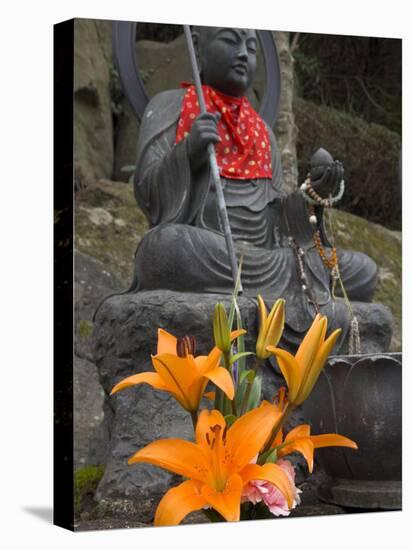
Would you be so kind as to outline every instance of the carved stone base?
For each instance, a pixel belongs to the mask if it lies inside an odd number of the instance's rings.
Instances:
[[[369,510],[398,510],[402,509],[402,487],[400,481],[359,481],[337,480],[320,486],[318,493],[320,498],[325,502],[348,508],[353,508]]]

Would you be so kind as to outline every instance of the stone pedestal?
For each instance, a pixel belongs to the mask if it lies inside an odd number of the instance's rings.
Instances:
[[[104,389],[106,410],[111,412],[107,417],[107,429],[111,437],[104,477],[101,481],[96,496],[99,501],[108,506],[108,512],[118,512],[123,509],[135,515],[137,521],[150,521],[157,502],[167,489],[177,481],[174,476],[160,469],[147,464],[127,465],[127,459],[139,449],[155,439],[175,437],[190,439],[192,435],[191,417],[166,393],[157,391],[146,385],[129,388],[110,397],[109,393],[115,384],[129,375],[152,369],[150,355],[156,353],[157,329],[161,327],[179,337],[189,334],[195,336],[197,341],[197,354],[207,354],[213,346],[212,316],[216,302],[224,302],[228,312],[232,298],[228,295],[179,293],[170,291],[148,291],[138,293],[113,296],[103,303],[97,314],[94,327],[95,361],[98,368],[100,381]],[[379,330],[379,314],[387,321],[387,309],[376,304],[354,304],[360,323],[361,336],[368,335],[368,348],[378,352],[381,346],[389,346],[390,339],[383,337],[383,330]],[[244,295],[238,299],[246,335],[246,349],[252,351],[258,328],[256,300]],[[262,369],[264,398],[272,399],[283,380],[276,366],[268,364]],[[304,421],[301,412],[297,411],[290,421],[291,425]]]

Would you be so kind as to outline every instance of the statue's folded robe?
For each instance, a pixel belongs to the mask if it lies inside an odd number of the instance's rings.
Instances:
[[[185,140],[175,145],[176,129],[185,90],[171,90],[157,95],[149,103],[144,114],[140,130],[135,188],[136,199],[150,222],[151,230],[144,235],[136,253],[134,290],[167,289],[182,291],[228,293],[232,291],[233,284],[225,241],[219,222],[216,198],[208,166],[193,175],[190,167]],[[337,326],[348,328],[349,316],[346,305],[330,296],[330,270],[324,266],[314,246],[306,205],[299,191],[286,196],[282,189],[281,161],[274,134],[270,129],[273,175],[273,179],[243,180],[222,179],[226,204],[237,254],[243,257],[242,270],[242,283],[245,293],[252,296],[261,293],[269,303],[280,297],[286,298],[286,322],[290,339],[295,340],[308,328],[313,318],[314,310],[303,293],[293,249],[288,245],[288,236],[292,235],[305,252],[305,268],[309,283],[324,314],[328,315],[330,328]],[[354,300],[367,301],[371,299],[376,283],[376,265],[366,255],[354,252],[339,251],[340,270],[349,296]]]

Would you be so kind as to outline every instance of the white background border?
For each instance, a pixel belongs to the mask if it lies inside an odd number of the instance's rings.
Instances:
[[[0,540],[3,548],[11,549],[27,546],[44,549],[93,548],[148,547],[213,549],[220,550],[226,544],[237,548],[294,548],[372,549],[404,547],[401,541],[412,528],[406,524],[412,520],[406,496],[403,512],[252,522],[234,525],[196,526],[177,528],[138,529],[73,534],[50,524],[52,501],[52,322],[53,295],[52,232],[53,71],[52,24],[74,17],[182,23],[219,24],[266,29],[343,34],[400,37],[404,39],[404,144],[403,152],[404,202],[404,311],[410,304],[410,263],[407,250],[411,245],[408,212],[411,202],[407,183],[410,173],[407,169],[410,117],[408,96],[411,92],[411,54],[408,3],[400,0],[390,2],[350,0],[344,2],[312,0],[292,0],[281,2],[258,0],[252,2],[215,0],[183,2],[152,0],[148,2],[114,0],[110,2],[75,0],[68,2],[26,2],[17,0],[3,4],[1,23],[1,153],[1,287],[1,356],[2,390],[0,399],[1,443]],[[410,406],[404,409],[404,478],[405,496],[409,485],[407,428]],[[405,356],[409,357],[408,330],[404,328],[404,403],[410,381]],[[73,498],[69,493],[60,498]]]

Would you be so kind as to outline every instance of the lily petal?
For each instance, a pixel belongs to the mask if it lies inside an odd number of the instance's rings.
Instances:
[[[209,467],[206,461],[205,456],[200,447],[193,443],[182,439],[162,439],[151,443],[136,453],[128,460],[128,464],[144,462],[152,464],[183,476],[201,481],[205,481],[209,471]]]
[[[320,448],[332,446],[342,446],[351,448],[358,449],[357,444],[352,440],[346,437],[342,436],[338,434],[323,434],[321,435],[315,435],[311,436],[311,440],[315,448]]]
[[[333,348],[341,332],[341,329],[336,329],[321,346],[317,353],[312,365],[308,371],[304,381],[301,385],[301,389],[297,400],[297,404],[303,403],[311,392],[323,368],[325,363]]]
[[[302,376],[301,368],[296,359],[292,354],[285,350],[268,345],[267,350],[275,355],[280,369],[286,381],[289,392],[289,401],[293,403],[295,399],[300,387]]]
[[[216,392],[214,391],[210,391],[205,393],[204,392],[204,397],[209,400],[212,401],[214,401],[216,396]]]
[[[230,334],[230,338],[231,342],[240,336],[244,334],[246,334],[247,331],[244,329],[238,329],[236,330],[231,332]]]
[[[194,380],[187,390],[187,400],[189,404],[189,411],[197,411],[199,407],[201,400],[203,396],[208,382],[207,378],[200,376]]]
[[[178,486],[167,491],[160,501],[156,511],[154,523],[155,526],[166,525],[177,525],[191,512],[199,510],[208,504],[203,496],[198,493],[196,486],[191,480],[187,480]]]
[[[199,415],[198,420],[196,426],[196,433],[195,435],[197,444],[201,445],[205,449],[210,449],[206,439],[206,435],[210,430],[210,428],[217,425],[220,426],[222,433],[226,426],[226,422],[223,416],[220,411],[216,410],[211,410],[203,409]]]
[[[234,396],[235,390],[232,377],[226,369],[222,367],[217,367],[204,374],[204,376],[211,381],[225,393],[230,400],[233,400]]]
[[[283,333],[285,316],[284,309],[284,300],[279,299],[276,303],[274,307],[270,313],[268,319],[268,328],[267,332],[266,339],[269,345],[277,345]]]
[[[253,480],[262,480],[270,482],[278,488],[286,498],[289,508],[292,508],[294,499],[294,495],[293,488],[287,475],[277,464],[268,463],[264,465],[249,464],[242,469],[241,474],[244,484],[245,484]]]
[[[321,345],[327,326],[327,318],[318,314],[317,314],[311,326],[300,345],[295,356],[297,363],[301,366],[303,374],[311,366]]]
[[[219,365],[220,357],[221,359],[222,351],[215,346],[207,356],[198,356],[194,358],[197,368],[199,374],[203,374],[209,370],[213,369]]]
[[[308,424],[301,424],[289,431],[285,439],[285,443],[287,441],[292,441],[300,437],[306,437],[310,436],[310,425]]]
[[[179,400],[186,409],[190,410],[190,407],[188,397],[188,389],[196,377],[197,373],[197,366],[191,355],[183,358],[169,354],[163,354],[161,355],[152,356],[153,365],[156,371],[167,385],[180,396]]]
[[[267,310],[264,301],[260,295],[258,295],[259,311],[259,328],[258,337],[256,343],[256,350],[258,355],[265,356],[265,343],[268,344],[266,336],[267,332]]]
[[[238,474],[234,474],[229,478],[223,491],[217,491],[208,485],[204,485],[201,490],[201,494],[209,504],[223,516],[226,520],[231,522],[240,520],[240,504],[243,485],[243,480]]]
[[[235,465],[235,470],[239,471],[255,457],[264,445],[272,430],[281,415],[277,407],[265,402],[258,408],[254,409],[242,416],[228,429],[227,436],[227,442],[228,448],[232,454]]]
[[[298,452],[302,454],[305,459],[307,463],[309,472],[312,473],[313,469],[313,464],[314,446],[311,440],[311,437],[302,437],[291,441],[289,444],[282,448],[278,452],[278,457],[280,458],[290,454],[294,452]]]
[[[163,329],[158,328],[158,332],[157,355],[166,353],[169,354],[176,355],[177,351],[176,352],[177,342],[177,338]]]
[[[259,331],[262,331],[266,325],[267,317],[267,311],[266,306],[261,295],[257,296],[259,307]]]
[[[134,386],[142,383],[146,383],[150,385],[156,389],[165,391],[169,391],[169,387],[165,384],[162,378],[156,373],[147,372],[143,372],[135,375],[130,376],[124,379],[114,386],[112,390],[110,395],[115,393],[126,388]]]

